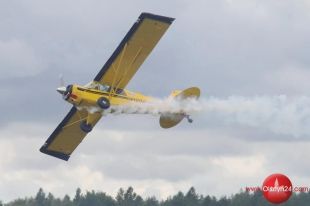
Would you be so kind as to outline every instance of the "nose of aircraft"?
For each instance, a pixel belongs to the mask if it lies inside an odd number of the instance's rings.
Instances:
[[[66,87],[61,86],[63,87],[58,87],[57,90],[57,92],[61,93],[59,94],[64,94],[65,90],[66,92]]]

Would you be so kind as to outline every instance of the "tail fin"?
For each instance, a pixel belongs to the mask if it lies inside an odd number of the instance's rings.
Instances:
[[[159,122],[161,127],[164,128],[170,128],[175,126],[182,121],[184,117],[185,117],[192,121],[191,119],[190,119],[188,114],[180,113],[168,113],[166,114],[161,114]],[[194,98],[198,99],[200,95],[200,89],[197,87],[192,87],[181,91],[182,90],[177,90],[173,91],[170,95],[171,98],[176,98],[181,100],[183,99],[190,98]]]

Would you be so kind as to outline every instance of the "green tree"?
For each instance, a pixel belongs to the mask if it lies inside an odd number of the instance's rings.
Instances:
[[[65,195],[62,201],[62,206],[72,206],[73,204],[69,196],[67,195]]]
[[[88,205],[95,206],[115,206],[116,204],[115,200],[110,196],[105,193],[101,192],[96,193],[95,191],[91,191],[90,193],[88,190],[85,196],[81,196],[81,198],[78,205],[81,206],[90,206]]]
[[[251,205],[251,197],[249,193],[247,192],[239,192],[241,193],[232,196],[231,199],[231,206],[236,206]]]
[[[201,205],[204,206],[215,206],[217,205],[217,201],[215,197],[212,197],[208,195],[205,197],[202,196],[200,199],[201,199]]]
[[[221,198],[218,200],[218,201],[217,205],[220,206],[229,206],[230,204],[230,199],[226,199],[228,198],[225,196]]]
[[[42,188],[40,188],[36,195],[35,200],[35,206],[43,206],[45,205],[46,197],[45,199],[45,194]]]
[[[74,205],[77,206],[81,204],[79,204],[80,202],[82,197],[81,190],[80,188],[77,188],[75,196],[73,200]]]
[[[45,204],[47,206],[53,206],[54,198],[54,196],[50,193],[48,193],[48,195],[46,199]]]
[[[154,197],[151,197],[147,198],[144,202],[144,206],[159,206],[159,201]]]
[[[172,198],[169,198],[165,201],[163,202],[163,206],[186,206],[186,204],[184,200],[185,198],[184,194],[182,192],[178,192],[176,196],[175,194]]]
[[[208,195],[204,196],[197,193],[192,186],[185,195],[181,192],[160,202],[154,197],[143,200],[141,196],[137,195],[132,187],[129,187],[126,191],[121,188],[118,192],[114,200],[114,198],[102,192],[89,191],[84,195],[82,195],[81,190],[78,188],[72,202],[72,200],[67,194],[63,199],[55,198],[50,192],[46,197],[46,195],[41,187],[35,196],[36,197],[20,198],[12,201],[4,205],[0,200],[0,206],[73,206],[273,206],[273,204],[269,203],[263,196],[262,192],[258,191],[253,193],[245,192],[241,191],[238,193],[229,197],[224,197],[217,199]],[[294,193],[290,199],[286,202],[281,204],[281,206],[309,206],[310,198],[310,193],[301,192],[303,193]]]
[[[122,206],[138,206],[143,205],[143,200],[140,196],[135,193],[132,187],[129,187],[126,191],[126,192],[121,188],[118,193],[116,197],[117,205]]]
[[[185,202],[187,206],[195,206],[199,204],[199,199],[200,199],[198,194],[197,194],[195,189],[193,188],[195,187],[191,187],[185,196]]]
[[[125,205],[124,202],[125,201],[124,198],[124,193],[125,193],[123,188],[120,188],[118,192],[116,197],[117,205]]]

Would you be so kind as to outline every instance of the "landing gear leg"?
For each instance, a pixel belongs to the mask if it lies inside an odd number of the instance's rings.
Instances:
[[[185,117],[189,123],[192,123],[193,122],[193,118],[192,120],[189,115],[185,115]]]

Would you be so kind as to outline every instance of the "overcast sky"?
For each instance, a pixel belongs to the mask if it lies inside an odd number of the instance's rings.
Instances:
[[[0,109],[0,199],[6,202],[19,197],[34,195],[40,187],[61,197],[66,193],[72,196],[78,186],[83,190],[101,190],[114,195],[120,187],[132,186],[140,195],[164,198],[179,191],[186,191],[193,185],[199,193],[221,196],[232,194],[247,186],[260,186],[267,175],[278,172],[284,173],[290,177],[294,185],[310,186],[309,166],[310,104],[310,37],[310,3],[306,0],[295,1],[285,0],[195,0],[147,1],[137,0],[128,2],[122,1],[84,0],[24,1],[11,0],[0,2]],[[67,162],[42,154],[38,150],[71,107],[55,90],[59,83],[59,75],[63,74],[66,83],[84,84],[93,79],[142,11],[177,18],[129,84],[127,89],[165,98],[172,90],[195,86],[201,87],[203,111],[193,115],[194,123],[188,125],[185,121],[176,127],[168,130],[160,129],[157,116],[106,116],[87,137]]]

